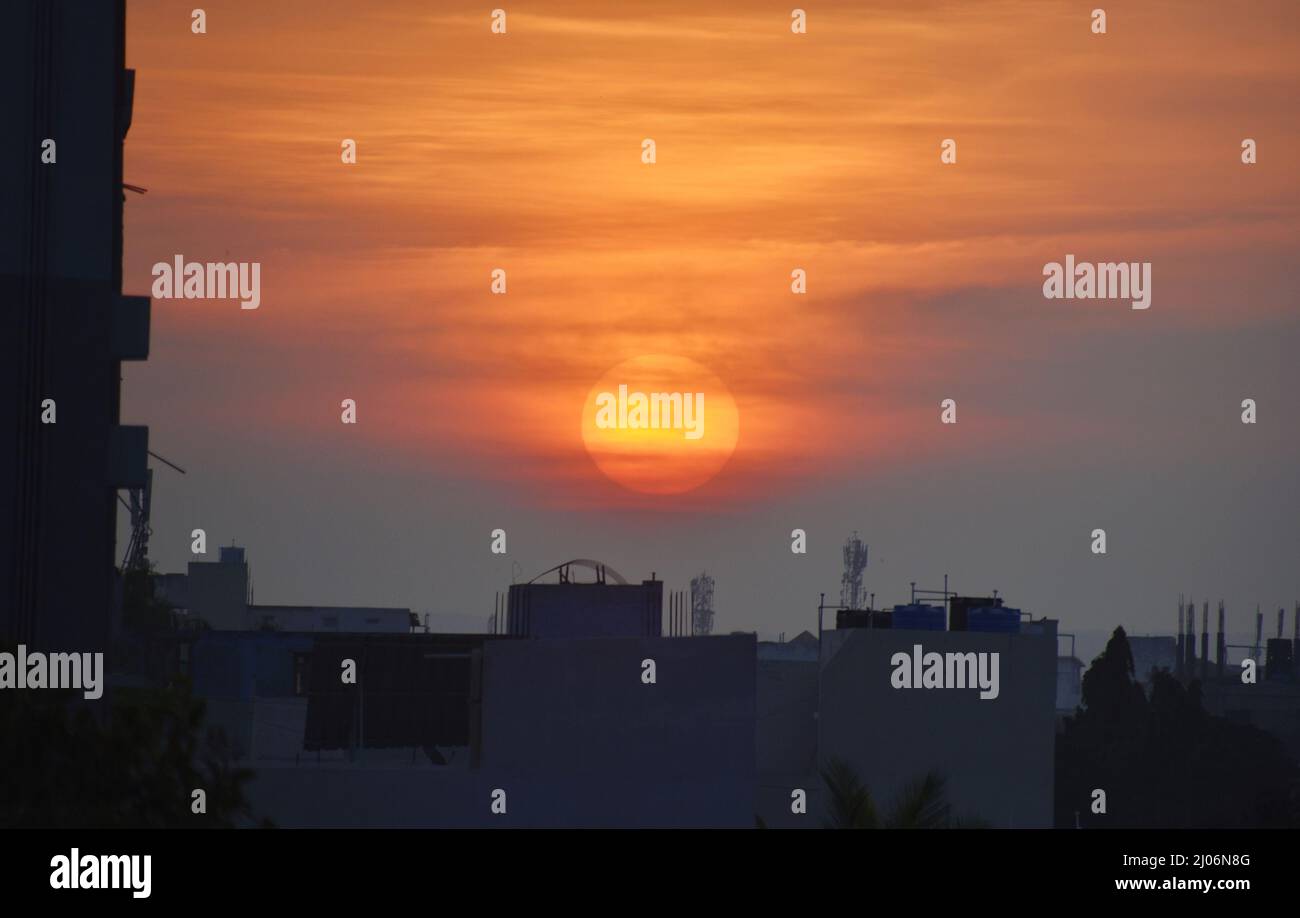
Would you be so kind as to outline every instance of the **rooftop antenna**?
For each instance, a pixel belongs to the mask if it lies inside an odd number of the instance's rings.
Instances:
[[[128,489],[129,502],[118,498],[128,509],[131,519],[131,534],[122,564],[123,571],[149,570],[148,551],[148,543],[152,532],[150,524],[153,474],[153,469],[146,469],[145,484],[143,488]],[[181,474],[187,474],[183,468],[149,449],[147,454],[162,462]]]
[[[1217,677],[1222,681],[1226,658],[1225,613],[1224,602],[1221,598],[1218,605],[1218,626],[1216,650],[1216,663]]]
[[[841,608],[856,610],[863,608],[862,601],[865,595],[863,588],[863,573],[868,563],[868,547],[858,538],[858,533],[855,529],[852,534],[845,542],[843,548],[843,569],[841,595]]]
[[[691,633],[695,636],[707,636],[712,633],[714,614],[713,602],[715,581],[707,572],[702,572],[690,581],[691,603]]]
[[[1200,676],[1203,683],[1207,678],[1208,674],[1209,652],[1209,640],[1208,625],[1209,605],[1208,601],[1203,601],[1202,614],[1200,665]]]
[[[1185,611],[1184,596],[1180,593],[1178,608],[1178,625],[1176,641],[1176,675],[1181,681],[1185,672],[1186,653],[1185,636]]]

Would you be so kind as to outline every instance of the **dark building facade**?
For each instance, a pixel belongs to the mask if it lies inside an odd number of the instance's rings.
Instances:
[[[0,341],[0,548],[0,638],[39,648],[107,651],[120,588],[115,567],[116,489],[145,486],[148,429],[120,424],[120,362],[148,357],[149,299],[122,296],[123,143],[130,124],[134,74],[125,68],[125,9],[122,0],[85,4],[27,0],[6,2],[0,34],[0,60],[5,136],[0,148]]]

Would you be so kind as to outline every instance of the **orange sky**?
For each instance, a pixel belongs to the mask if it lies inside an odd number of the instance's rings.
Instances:
[[[147,291],[151,264],[173,257],[262,262],[262,308],[250,313],[224,302],[155,302],[155,356],[133,374],[154,384],[143,409],[158,436],[179,438],[185,424],[314,441],[336,435],[340,398],[358,399],[359,433],[382,452],[442,474],[509,482],[539,505],[646,501],[605,482],[584,451],[576,425],[590,387],[618,362],[653,352],[689,357],[716,373],[737,400],[741,438],[728,468],[699,492],[719,508],[853,469],[901,462],[934,444],[939,400],[981,380],[988,393],[964,401],[963,449],[1057,449],[1102,431],[1120,439],[1145,429],[1142,417],[1054,413],[1016,396],[1083,334],[1211,332],[1294,316],[1298,188],[1296,4],[1259,2],[1230,17],[1216,3],[1108,3],[1109,35],[1090,34],[1085,3],[807,3],[809,34],[791,35],[788,3],[508,4],[508,35],[491,35],[487,4],[207,3],[208,35],[189,35],[189,4],[130,2],[127,62],[139,72],[125,178],[150,190],[128,202],[127,289]],[[1072,251],[1081,259],[1153,261],[1153,309],[1141,314],[1122,304],[1045,302],[1040,293],[1042,265]],[[1241,138],[1259,141],[1259,165],[1239,164]],[[509,294],[489,294],[489,272],[508,270]],[[808,270],[808,295],[789,292],[792,268]],[[958,164],[940,165],[939,143],[957,139]],[[358,164],[340,164],[341,139],[357,139]],[[645,137],[658,144],[656,165],[639,162]]]

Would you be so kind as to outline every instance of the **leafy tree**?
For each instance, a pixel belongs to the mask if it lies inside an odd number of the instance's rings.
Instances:
[[[1117,627],[1106,647],[1085,673],[1082,680],[1083,703],[1088,710],[1098,715],[1106,724],[1119,728],[1131,728],[1140,723],[1146,704],[1146,697],[1141,686],[1135,679],[1135,666],[1125,631],[1122,627]]]
[[[0,690],[0,776],[0,828],[100,828],[225,827],[250,822],[243,788],[252,773],[232,767],[228,750],[221,733],[203,727],[203,702],[193,698],[183,681],[166,688],[114,688],[110,701],[87,703],[77,690]],[[197,788],[206,793],[206,814],[193,814],[191,794]]]
[[[1083,677],[1083,707],[1066,721],[1064,731],[1058,735],[1056,761],[1056,825],[1073,828],[1076,820],[1085,827],[1300,827],[1300,771],[1276,738],[1252,726],[1239,724],[1208,714],[1203,707],[1199,681],[1186,687],[1163,669],[1152,673],[1149,700],[1135,677],[1130,649],[1123,628],[1117,628],[1105,649]],[[1093,789],[1106,791],[1106,814],[1092,813]]]
[[[109,656],[116,672],[128,672],[158,686],[167,685],[175,675],[180,637],[174,607],[166,600],[156,595],[153,571],[144,569],[128,569],[121,572],[123,591],[121,632],[115,636]]]

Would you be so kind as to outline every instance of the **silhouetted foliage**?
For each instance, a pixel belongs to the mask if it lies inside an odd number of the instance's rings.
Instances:
[[[1185,688],[1175,677],[1162,669],[1153,673],[1149,700],[1135,677],[1126,633],[1119,627],[1083,678],[1083,706],[1066,724],[1056,743],[1056,824],[1062,827],[1080,826],[1101,828],[1300,827],[1300,771],[1279,740],[1259,729],[1208,714],[1203,708],[1199,681]],[[1093,789],[1106,791],[1106,814],[1092,813]]]
[[[123,587],[123,619],[125,626],[133,632],[149,634],[160,633],[170,633],[173,629],[173,607],[169,602],[156,596],[152,571],[134,569],[121,572]]]
[[[826,786],[828,797],[826,827],[840,829],[871,829],[880,828],[880,821],[871,794],[850,765],[835,757],[822,770],[822,779]]]
[[[851,766],[839,759],[832,759],[822,770],[822,778],[828,793],[827,816],[825,822],[826,828],[865,829],[937,829],[986,827],[980,820],[954,820],[947,797],[945,777],[936,772],[929,772],[906,784],[897,796],[891,809],[881,816],[868,789]]]
[[[109,701],[84,702],[78,690],[0,690],[0,803],[0,828],[100,828],[225,827],[247,822],[248,808],[242,788],[252,773],[233,767],[221,733],[203,728],[203,703],[193,698],[184,682],[164,689],[114,688],[110,711],[103,710]],[[193,814],[191,793],[197,788],[206,792],[206,814]]]
[[[122,619],[122,633],[115,637],[109,658],[117,672],[144,678],[151,684],[161,687],[167,685],[175,675],[180,638],[173,605],[155,594],[155,584],[152,571],[129,569],[121,572],[123,588]]]

